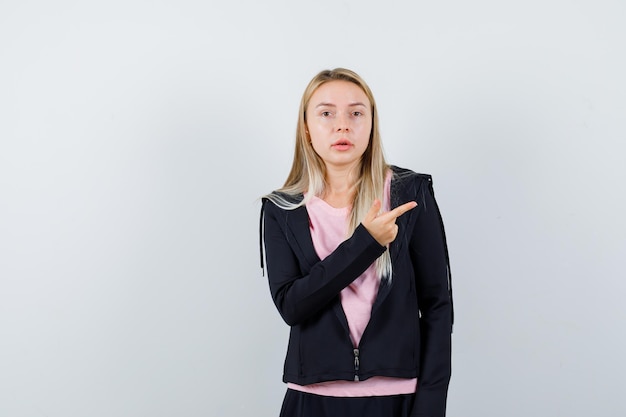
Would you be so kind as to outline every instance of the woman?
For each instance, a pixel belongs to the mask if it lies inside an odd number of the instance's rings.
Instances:
[[[263,198],[262,221],[270,291],[278,311],[291,328],[283,379],[288,385],[281,413],[282,417],[444,416],[451,361],[452,300],[448,260],[444,229],[434,195],[430,176],[387,165],[383,155],[374,98],[367,84],[354,72],[340,68],[320,72],[309,83],[301,99],[293,164],[284,186]]]

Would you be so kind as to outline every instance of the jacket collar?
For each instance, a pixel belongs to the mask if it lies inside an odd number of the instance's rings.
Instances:
[[[411,194],[409,189],[411,182],[406,180],[405,174],[410,172],[394,166],[390,166],[393,172],[391,183],[390,202],[390,209],[393,209],[407,202],[411,201]],[[390,255],[393,264],[403,246],[408,244],[407,235],[407,231],[412,219],[415,214],[415,210],[411,210],[400,217],[395,221],[398,226],[398,233],[395,239],[389,246]],[[383,280],[380,284],[376,299],[372,307],[372,315],[374,315],[378,308],[389,294],[394,282],[393,275],[391,280]]]
[[[314,247],[310,231],[310,222],[307,209],[304,205],[293,210],[287,211],[285,221],[288,229],[288,233],[291,233],[294,240],[300,249],[309,269],[313,267],[320,259],[317,254]]]

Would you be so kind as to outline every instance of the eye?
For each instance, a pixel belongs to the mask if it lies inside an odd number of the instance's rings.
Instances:
[[[359,111],[355,111],[351,114],[353,114],[353,116],[359,117],[363,115],[363,113]]]
[[[322,113],[321,111],[321,116],[324,117],[328,117],[332,114],[328,111],[323,111]]]

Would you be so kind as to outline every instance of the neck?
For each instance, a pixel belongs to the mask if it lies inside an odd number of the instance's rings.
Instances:
[[[328,201],[332,201],[346,206],[351,204],[355,193],[355,186],[359,173],[360,163],[356,163],[352,165],[336,167],[327,165],[326,168],[326,175],[325,179],[326,183],[326,188],[324,194],[324,199]]]

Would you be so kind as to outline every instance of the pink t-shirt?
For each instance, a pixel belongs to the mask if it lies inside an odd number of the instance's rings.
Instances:
[[[296,390],[320,395],[340,397],[354,397],[410,394],[416,391],[417,379],[382,377],[378,376],[370,378],[364,381],[330,381],[302,386],[290,382],[287,387]],[[335,250],[346,238],[350,212],[350,207],[338,208],[333,207],[320,198],[313,196],[306,205],[310,221],[310,230],[314,246],[319,258],[323,259]],[[372,306],[376,298],[380,281],[375,270],[374,262],[368,269],[348,286],[341,291],[340,298],[347,320],[353,345],[357,347],[370,318]],[[389,211],[391,170],[386,179],[384,193],[383,210]]]

